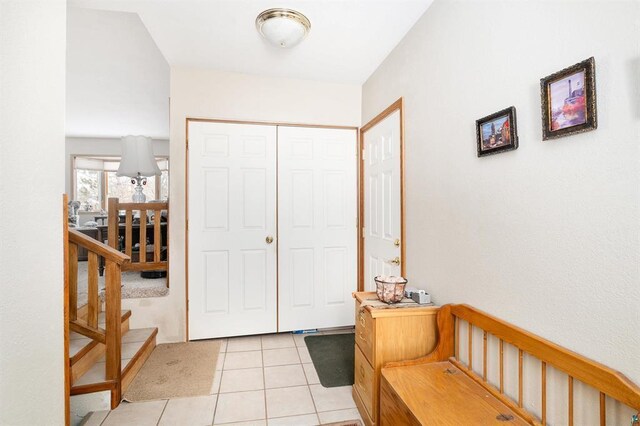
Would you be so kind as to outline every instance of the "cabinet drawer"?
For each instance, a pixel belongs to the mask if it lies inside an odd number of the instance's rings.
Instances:
[[[356,303],[355,334],[356,345],[360,348],[365,357],[369,360],[370,364],[374,365],[375,361],[373,357],[374,321],[369,312],[365,309],[360,307],[360,303]]]
[[[375,421],[376,417],[375,413],[376,405],[374,402],[375,388],[375,381],[373,369],[360,350],[356,345],[355,354],[355,364],[354,379],[355,387],[370,417]]]

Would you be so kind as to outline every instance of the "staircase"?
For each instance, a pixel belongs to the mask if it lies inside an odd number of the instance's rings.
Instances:
[[[156,345],[157,328],[129,329],[130,310],[121,310],[121,272],[130,262],[130,257],[65,225],[65,294],[67,306],[65,310],[68,324],[68,337],[66,350],[68,354],[67,377],[68,398],[74,395],[105,391],[110,391],[112,410],[118,406],[124,393]],[[88,303],[83,306],[78,306],[78,247],[84,247],[88,253]],[[99,256],[104,259],[106,284],[103,301],[99,298],[98,280]]]

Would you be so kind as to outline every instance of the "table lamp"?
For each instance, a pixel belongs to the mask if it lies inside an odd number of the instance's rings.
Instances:
[[[131,178],[131,183],[136,185],[132,200],[136,203],[142,203],[146,202],[146,197],[143,192],[143,185],[146,185],[146,178],[152,176],[161,174],[152,151],[152,141],[150,137],[129,135],[122,137],[122,155],[119,167],[116,173],[117,176],[126,176]]]

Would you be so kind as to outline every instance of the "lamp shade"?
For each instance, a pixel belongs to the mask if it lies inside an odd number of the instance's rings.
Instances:
[[[153,154],[151,138],[143,136],[134,136],[130,135],[122,138],[122,155],[119,167],[116,174],[120,176],[134,177],[139,175],[146,177],[156,175],[160,175],[161,173]]]

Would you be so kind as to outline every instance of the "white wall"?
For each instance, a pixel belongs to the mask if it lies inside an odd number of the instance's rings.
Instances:
[[[363,124],[401,96],[405,99],[407,270],[410,282],[431,292],[436,303],[466,302],[621,371],[640,384],[640,166],[639,162],[640,130],[640,3],[631,1],[555,2],[525,1],[436,1],[363,87]],[[542,143],[539,78],[594,55],[596,64],[599,128],[593,132]],[[518,150],[480,159],[476,157],[475,120],[511,105],[516,106],[520,143]]]
[[[64,169],[65,39],[66,0],[24,1],[1,0],[0,5],[0,280],[0,425],[60,425],[64,423],[63,292],[62,195],[64,189]]]
[[[114,156],[121,156],[121,142],[120,138],[93,138],[67,137],[65,141],[65,192],[71,197],[73,173],[72,169],[73,165],[73,157],[77,155]],[[153,154],[159,156],[169,156],[169,140],[161,140],[153,139]]]
[[[67,15],[67,73],[66,136],[95,137],[119,137],[130,134],[139,134],[166,140],[169,136],[169,65],[158,48],[141,19],[136,13],[94,10],[70,6]]]
[[[123,308],[134,309],[131,321],[132,327],[159,326],[159,341],[183,341],[186,337],[185,278],[185,122],[188,117],[284,122],[352,126],[358,126],[360,122],[361,86],[276,78],[269,78],[247,75],[203,70],[172,68],[171,72],[170,207],[170,294],[165,298],[123,300]]]

